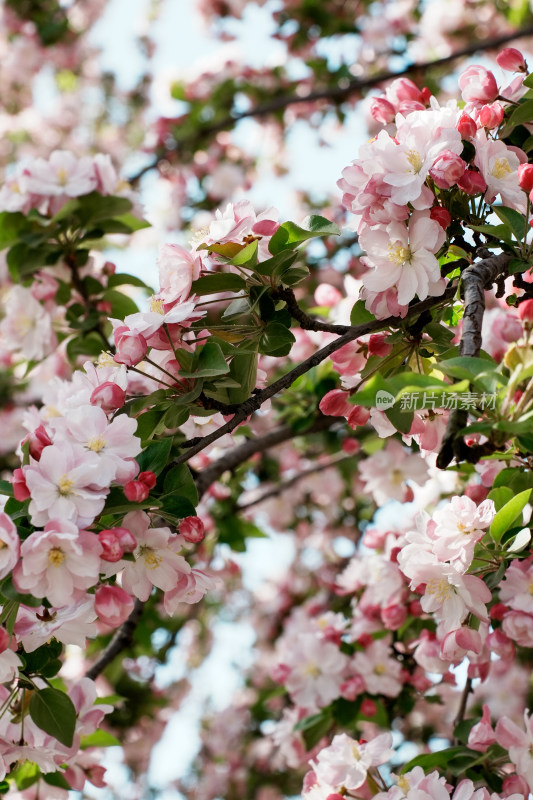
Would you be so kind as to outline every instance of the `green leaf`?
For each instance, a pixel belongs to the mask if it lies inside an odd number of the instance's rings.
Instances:
[[[128,315],[137,313],[139,310],[135,302],[128,296],[124,293],[113,289],[107,289],[102,295],[103,300],[109,302],[111,305],[111,316],[118,319],[122,320]]]
[[[239,275],[231,273],[220,272],[207,275],[201,277],[192,283],[191,289],[191,293],[199,296],[203,296],[215,293],[231,291],[232,292],[237,292],[246,288],[246,281]]]
[[[489,530],[492,537],[497,543],[501,538],[504,532],[513,526],[514,523],[522,512],[529,500],[531,493],[531,489],[527,489],[510,499],[496,514],[492,522]]]
[[[190,469],[184,464],[180,464],[171,468],[164,476],[163,490],[165,494],[175,494],[183,496],[190,500],[195,507],[198,503],[198,493]]]
[[[0,494],[6,496],[13,497],[13,486],[11,481],[4,480],[0,480]]]
[[[153,289],[149,286],[141,279],[133,275],[126,273],[117,273],[108,277],[107,282],[108,288],[113,288],[120,285],[129,285],[145,289],[152,293],[153,293]]]
[[[300,244],[311,238],[332,235],[340,235],[339,227],[325,218],[317,215],[313,215],[309,217],[309,229],[304,229],[292,222],[283,223],[277,230],[272,237],[269,244],[269,252],[275,255],[285,250],[294,250]]]
[[[230,263],[236,266],[242,266],[246,268],[253,269],[257,263],[257,257],[258,241],[254,240],[233,257]]]
[[[70,698],[65,693],[52,688],[33,691],[29,705],[29,712],[32,720],[39,728],[55,738],[62,744],[68,747],[72,746],[76,722],[76,710]]]
[[[136,457],[141,472],[146,471],[151,471],[158,475],[164,468],[168,462],[172,443],[171,438],[166,438],[151,443],[141,454]]]
[[[99,729],[92,733],[82,737],[81,740],[81,750],[91,747],[99,747],[120,746],[120,741],[113,735],[107,731]]]
[[[187,378],[210,378],[229,373],[230,368],[226,361],[220,345],[215,342],[208,341],[206,344],[196,349],[192,371],[180,371],[180,376]]]
[[[148,228],[146,227],[151,227],[151,223],[146,220],[142,218],[139,218],[134,215],[130,213],[126,213],[118,216],[116,220],[121,223],[128,228],[130,232],[134,232],[138,230]]]
[[[62,772],[56,771],[57,772],[43,774],[42,777],[45,783],[49,785],[61,788],[70,791],[71,787]]]
[[[514,492],[509,487],[503,486],[499,486],[501,487],[491,489],[488,495],[488,499],[494,500],[493,501],[497,512],[510,500],[514,497]]]
[[[289,329],[283,325],[277,322],[269,322],[266,326],[261,336],[259,344],[259,352],[264,355],[279,357],[286,356],[290,351],[295,341],[295,337]]]
[[[161,505],[160,511],[163,516],[166,514],[177,519],[182,519],[189,516],[196,516],[196,508],[188,498],[173,494],[171,495],[164,495],[159,498]]]
[[[137,425],[136,434],[143,442],[151,438],[160,424],[162,424],[163,414],[160,408],[155,407],[144,412],[137,417]]]
[[[533,100],[526,100],[525,102],[516,107],[515,107],[508,120],[508,124],[515,126],[526,123],[533,122]],[[527,80],[531,76],[528,76]]]
[[[25,215],[19,212],[7,212],[0,213],[0,251],[13,245],[20,240],[21,235],[25,229],[29,229],[30,225]]]
[[[41,774],[39,766],[33,762],[25,761],[15,771],[11,773],[10,777],[14,777],[16,786],[19,791],[22,791],[28,788],[38,780]]]
[[[96,222],[110,219],[120,217],[131,211],[132,207],[131,201],[124,197],[110,196],[104,196],[97,192],[93,192],[77,198],[78,208],[74,213],[85,225]]]
[[[268,538],[266,534],[262,531],[254,524],[239,517],[231,517],[227,516],[217,521],[217,538],[220,543],[226,544],[232,549],[237,552],[246,552],[246,538]]]
[[[533,73],[529,73],[523,81],[523,85],[529,88],[533,88]]]
[[[526,232],[529,227],[523,215],[514,209],[503,206],[492,206],[493,210],[502,221],[512,232],[517,240],[520,241],[524,238]],[[533,100],[531,103],[533,109]]]
[[[66,348],[68,357],[71,363],[76,363],[79,355],[89,356],[97,358],[102,351],[104,346],[102,338],[96,333],[91,332],[84,336],[76,336],[69,340]]]
[[[230,363],[230,377],[236,381],[240,388],[228,388],[228,399],[230,403],[240,403],[246,400],[250,395],[255,386],[257,378],[257,371],[258,353],[241,352],[240,346]],[[247,343],[244,343],[243,350],[247,347]]]
[[[306,745],[306,750],[310,750],[330,731],[333,721],[330,709],[325,709],[318,713],[300,720],[295,726],[294,730],[301,731],[303,737]]]
[[[448,376],[460,379],[468,379],[473,384],[480,373],[485,373],[491,369],[495,370],[497,366],[493,360],[476,357],[469,357],[462,356],[445,360],[438,363],[437,368],[438,370]]]
[[[356,326],[364,324],[368,322],[375,321],[375,316],[366,309],[364,300],[358,300],[353,307],[350,314],[350,323],[352,326]]]
[[[286,270],[282,276],[282,283],[288,286],[293,286],[300,283],[310,275],[310,270],[304,265],[297,265]]]
[[[507,487],[512,490],[514,495],[529,488],[533,488],[533,472],[510,467],[502,470],[496,475],[493,484],[493,488],[502,487]]]
[[[501,224],[499,225],[468,225],[472,230],[487,234],[506,243],[512,247],[516,247],[516,243],[512,238],[510,234],[510,228],[506,225]]]
[[[418,756],[409,761],[402,769],[401,772],[403,774],[411,770],[416,766],[420,766],[425,772],[435,767],[440,767],[445,771],[451,760],[457,755],[466,753],[474,753],[463,746],[458,746],[444,749],[434,753],[424,754]],[[479,754],[475,753],[476,758]]]

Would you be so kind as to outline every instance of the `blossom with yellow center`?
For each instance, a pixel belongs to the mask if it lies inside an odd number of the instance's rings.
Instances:
[[[511,167],[507,158],[503,157],[495,160],[494,164],[490,172],[492,176],[499,180],[504,179],[506,175],[511,173],[512,171]]]
[[[388,247],[388,257],[390,261],[399,266],[404,264],[410,262],[412,254],[410,249],[408,247],[404,247],[400,242],[390,243]]]
[[[55,547],[50,549],[48,555],[48,559],[49,563],[53,566],[59,566],[63,563],[65,559],[65,555],[61,548]]]
[[[72,489],[74,485],[74,481],[68,478],[67,474],[63,474],[59,480],[57,485],[58,493],[62,496],[68,496],[72,493]]]
[[[415,150],[410,149],[407,154],[407,159],[413,168],[413,172],[416,174],[420,173],[423,165],[423,160],[419,152]]]
[[[438,601],[443,602],[450,598],[454,593],[453,587],[448,582],[445,578],[441,577],[442,578],[433,578],[428,581],[426,588],[426,593],[429,595],[434,595]]]
[[[106,441],[103,435],[97,435],[90,438],[87,443],[86,447],[90,450],[97,453],[104,449],[106,445]]]
[[[160,566],[162,562],[162,558],[156,554],[154,550],[150,546],[142,545],[139,550],[139,556],[142,557],[148,569],[155,569]]]
[[[164,316],[164,306],[163,301],[152,297],[150,304],[150,311],[153,313],[157,313]]]

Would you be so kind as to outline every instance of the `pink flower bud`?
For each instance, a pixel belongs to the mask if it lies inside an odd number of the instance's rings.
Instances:
[[[518,165],[518,171],[517,169],[519,185],[524,191],[530,193],[533,189],[533,164],[526,163]]]
[[[108,301],[102,300],[96,303],[96,309],[100,312],[109,316],[112,312],[112,304]]]
[[[342,451],[348,455],[352,455],[358,452],[360,448],[360,443],[355,439],[347,438],[343,440],[341,447]]]
[[[484,486],[481,484],[476,484],[466,487],[464,491],[465,495],[475,502],[476,504],[480,504],[482,501],[486,499],[490,488]]]
[[[105,529],[98,533],[98,538],[102,547],[101,559],[110,562],[118,562],[122,557],[124,552],[119,540],[114,530],[112,529]]]
[[[468,168],[457,182],[458,187],[467,194],[471,196],[474,196],[485,191],[487,187],[487,185],[482,175],[478,172]]]
[[[496,620],[501,621],[509,609],[508,606],[503,603],[495,603],[490,610],[490,618]]]
[[[24,473],[22,469],[18,468],[14,470],[12,483],[14,496],[17,501],[22,502],[30,497],[30,493],[26,483]]]
[[[129,553],[134,551],[137,546],[137,542],[134,536],[127,528],[118,527],[113,529],[116,536],[123,551]]]
[[[343,698],[350,701],[355,700],[359,695],[365,691],[365,686],[364,681],[361,676],[355,675],[340,685],[340,693]]]
[[[370,410],[361,406],[351,406],[351,410],[350,410],[347,418],[348,424],[353,430],[358,426],[365,425],[368,421],[370,417]]]
[[[271,668],[270,674],[270,678],[277,683],[281,684],[285,683],[291,672],[290,666],[282,663],[278,663]]]
[[[465,172],[466,164],[457,154],[449,150],[444,150],[437,158],[433,164],[429,172],[435,183],[439,188],[446,189],[456,184]]]
[[[394,604],[381,609],[381,616],[384,626],[387,630],[398,630],[403,625],[407,618],[407,610],[404,605]]]
[[[427,98],[424,90],[421,91],[414,82],[407,78],[401,77],[393,81],[387,88],[386,93],[391,102],[398,105],[407,101],[415,101],[423,104]]]
[[[123,623],[133,611],[134,603],[130,595],[123,588],[116,586],[109,586],[105,585],[98,588],[95,593],[95,610],[99,618],[103,623],[112,627],[117,627]]]
[[[441,657],[446,660],[454,662],[462,660],[466,652],[472,651],[478,655],[482,649],[482,642],[481,637],[478,631],[466,627],[462,627],[447,634],[441,642]]]
[[[463,100],[467,103],[473,103],[479,105],[489,103],[495,100],[499,93],[497,82],[492,72],[480,65],[472,65],[465,70],[459,77],[459,83],[462,93]]]
[[[123,328],[120,328],[115,331],[116,352],[113,359],[118,363],[124,364],[127,366],[133,366],[139,363],[143,359],[147,352],[148,347],[145,339],[143,335]],[[118,333],[119,330],[124,332]]]
[[[373,98],[370,105],[370,114],[375,121],[383,125],[386,125],[394,121],[396,113],[394,106],[384,97]]]
[[[481,126],[485,128],[490,129],[497,127],[502,123],[504,116],[504,110],[501,104],[497,102],[483,106],[479,113],[479,121]]]
[[[493,729],[491,725],[490,710],[486,704],[483,704],[483,714],[480,722],[473,726],[469,734],[468,741],[468,747],[479,752],[485,752],[488,747],[496,742],[496,737]]]
[[[529,323],[533,322],[533,299],[529,299],[520,303],[518,307],[518,313],[520,318],[523,323]]]
[[[150,471],[140,472],[136,480],[140,481],[146,485],[148,489],[152,489],[156,485],[157,478],[154,472]]]
[[[192,543],[199,543],[204,539],[205,533],[205,528],[202,520],[196,516],[189,516],[181,521],[178,527],[179,533],[188,541]]]
[[[138,480],[133,480],[126,483],[123,488],[124,493],[127,499],[131,502],[143,502],[149,495],[149,489],[146,484]]]
[[[52,276],[43,272],[35,275],[31,290],[32,295],[38,300],[45,301],[54,299],[59,287],[58,281]]]
[[[515,645],[500,628],[496,630],[491,632],[487,637],[487,644],[491,651],[499,656],[501,660],[510,662],[514,659],[515,653]]]
[[[352,407],[348,401],[348,393],[342,390],[331,390],[322,398],[319,404],[319,409],[323,414],[331,416],[347,416],[350,412]]]
[[[476,124],[472,117],[468,113],[463,113],[460,118],[457,127],[462,139],[467,140],[472,139],[476,134],[478,129]]]
[[[497,64],[503,69],[512,72],[527,72],[527,65],[523,55],[520,51],[515,48],[509,47],[500,51],[496,57]]]
[[[505,798],[515,794],[521,794],[527,800],[530,794],[530,788],[528,782],[524,777],[515,774],[506,777],[503,781],[502,788],[502,793]]]
[[[114,382],[107,381],[101,384],[94,389],[90,398],[90,404],[101,407],[104,412],[109,413],[113,412],[123,407],[126,399],[126,395],[123,389]]]
[[[382,357],[389,355],[392,350],[392,345],[387,343],[388,334],[384,333],[379,333],[375,334],[371,334],[369,338],[368,347],[368,356],[375,355]]]
[[[365,698],[361,704],[360,710],[363,715],[367,717],[372,717],[376,715],[377,711],[377,707],[374,701],[370,700],[369,698]]]
[[[48,446],[52,445],[52,441],[43,425],[40,425],[24,439],[29,443],[29,455],[37,461],[40,460],[43,449]]]
[[[5,627],[1,626],[0,629],[0,653],[2,653],[8,649],[11,637]]]
[[[341,292],[335,287],[330,284],[324,283],[320,283],[317,287],[314,293],[314,300],[318,306],[332,307],[338,304],[342,298]]]
[[[451,223],[451,216],[448,210],[440,206],[433,206],[430,210],[430,219],[437,221],[440,226],[445,230],[446,230]]]

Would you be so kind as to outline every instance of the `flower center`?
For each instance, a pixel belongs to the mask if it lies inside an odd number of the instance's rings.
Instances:
[[[386,670],[386,667],[382,664],[378,664],[374,667],[373,672],[374,674],[379,676],[385,674]]]
[[[393,244],[391,243],[388,248],[389,258],[390,261],[399,266],[407,262],[410,262],[412,254],[409,248],[404,247],[399,241]]]
[[[59,566],[65,561],[65,556],[61,548],[52,548],[49,550],[48,557],[49,563],[53,566]]]
[[[453,595],[453,587],[447,582],[445,578],[436,579],[434,578],[427,582],[426,591],[428,595],[435,595],[437,600],[443,602],[448,599]]]
[[[413,168],[413,172],[416,174],[420,173],[423,164],[423,160],[419,152],[412,149],[410,149],[407,154],[407,159],[410,164]]]
[[[98,358],[97,368],[106,367],[116,367],[119,365],[114,360],[111,354],[106,352],[101,352]]]
[[[68,176],[66,169],[62,168],[61,168],[57,170],[57,177],[58,181],[61,186],[65,186],[67,182]]]
[[[314,678],[318,678],[320,674],[320,670],[317,665],[313,662],[309,662],[305,667],[303,671],[304,675]]]
[[[26,336],[30,332],[34,326],[34,320],[24,313],[20,313],[14,321],[13,328],[15,335],[22,338]]]
[[[361,753],[357,745],[353,743],[352,748],[352,754],[353,758],[357,761],[361,760]]]
[[[144,545],[140,547],[139,554],[143,559],[148,569],[156,569],[162,563],[162,558],[156,554],[152,548]]]
[[[163,301],[158,299],[152,298],[150,304],[150,311],[157,314],[164,315]]]
[[[497,179],[503,179],[512,171],[507,158],[503,157],[496,160],[493,167],[491,171],[491,175]]]
[[[106,445],[106,440],[102,435],[98,435],[90,438],[87,443],[87,449],[97,453],[104,449]]]
[[[59,480],[57,485],[58,491],[61,496],[69,496],[72,492],[72,488],[74,485],[74,481],[68,478],[66,474],[63,474]]]

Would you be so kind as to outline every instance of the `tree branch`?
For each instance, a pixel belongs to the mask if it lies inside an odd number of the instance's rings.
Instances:
[[[242,444],[234,448],[198,474],[195,479],[196,486],[200,498],[205,492],[225,471],[231,471],[235,469],[255,454],[264,452],[273,447],[300,435],[307,435],[325,430],[338,422],[338,418],[320,415],[314,423],[303,433],[296,433],[290,425],[282,425],[261,436],[248,439]]]
[[[130,647],[133,641],[134,633],[143,611],[144,603],[137,598],[135,601],[133,610],[128,618],[119,628],[103,652],[99,660],[92,665],[86,672],[85,677],[95,680],[114,659],[120,653]]]
[[[287,309],[293,318],[299,323],[300,327],[304,330],[318,331],[336,333],[340,334],[345,333],[349,330],[350,326],[346,326],[327,323],[309,315],[299,306],[295,296],[294,291],[290,288],[279,286],[271,291],[271,295],[274,300],[282,300],[286,303]]]
[[[472,691],[472,679],[468,677],[465,684],[461,697],[460,703],[456,717],[454,721],[454,728],[461,722],[463,721],[466,710],[469,695]]]
[[[427,70],[444,66],[460,58],[479,52],[496,48],[513,40],[533,35],[533,26],[528,26],[518,30],[476,42],[472,42],[444,57],[434,60],[408,64],[400,70],[388,70],[363,78],[356,78],[347,82],[309,92],[305,95],[289,94],[277,97],[268,102],[260,104],[246,111],[231,114],[216,123],[199,128],[195,137],[214,134],[232,127],[242,119],[263,116],[280,111],[292,105],[327,100],[340,103],[352,95],[387,81],[419,71],[423,76]],[[128,179],[133,186],[141,177],[167,158],[170,151],[166,150]]]
[[[463,317],[463,325],[459,351],[460,356],[476,357],[479,353],[482,343],[481,331],[485,306],[485,291],[504,273],[513,256],[507,253],[491,255],[465,269],[461,276],[464,294],[465,309]],[[484,455],[494,452],[495,447],[491,442],[481,445],[467,446],[459,432],[466,426],[468,419],[468,409],[455,409],[451,411],[436,464],[438,468],[445,469],[455,457],[457,461],[466,460],[475,463]]]
[[[283,483],[271,488],[258,497],[247,503],[237,506],[236,511],[240,511],[248,509],[261,503],[266,500],[281,494],[304,478],[335,466],[340,462],[353,457],[342,452],[331,458],[328,462],[318,463],[307,469],[300,472],[289,479],[284,479]]]
[[[288,388],[299,377],[328,358],[333,353],[346,344],[363,335],[389,327],[399,327],[405,320],[397,316],[392,316],[383,320],[374,320],[358,326],[348,326],[346,332],[335,340],[322,348],[277,380],[264,389],[253,394],[243,403],[230,407],[234,412],[233,418],[217,430],[206,436],[181,443],[180,447],[187,447],[188,451],[175,459],[172,463],[177,464],[186,462],[196,454],[226,434],[231,432],[266,401],[284,389]],[[456,287],[452,285],[445,290],[444,294],[438,297],[430,297],[425,300],[412,305],[406,319],[413,315],[417,315],[428,309],[432,308],[449,299],[455,294]]]

